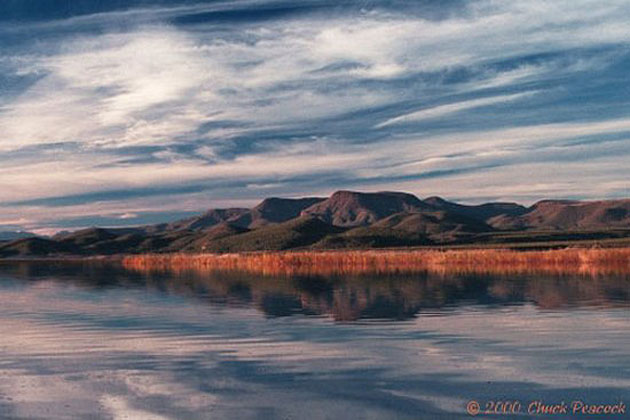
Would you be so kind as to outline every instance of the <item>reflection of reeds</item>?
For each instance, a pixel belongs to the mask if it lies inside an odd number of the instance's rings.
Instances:
[[[156,269],[183,270],[234,270],[271,275],[280,274],[349,274],[376,273],[451,272],[489,273],[505,274],[534,272],[564,274],[589,274],[626,273],[630,272],[630,248],[584,249],[571,248],[559,250],[530,251],[496,250],[410,250],[378,251],[267,252],[234,254],[152,254],[127,256],[122,259],[125,267],[143,271]]]
[[[56,263],[37,261],[0,264],[0,276],[27,280],[29,284],[36,280],[61,282],[64,288],[70,284],[88,290],[116,287],[120,289],[145,287],[150,291],[159,291],[160,295],[168,293],[214,304],[238,307],[252,306],[269,316],[281,316],[297,313],[328,315],[338,321],[350,321],[366,318],[391,319],[405,319],[436,310],[449,311],[456,307],[479,303],[488,304],[532,304],[540,308],[555,309],[566,307],[611,307],[630,308],[630,271],[620,274],[609,273],[596,276],[548,273],[517,274],[433,272],[321,275],[263,275],[259,272],[247,273],[231,270],[216,270],[180,266],[175,269],[166,266],[128,270],[107,261],[86,260],[79,263],[64,261]]]

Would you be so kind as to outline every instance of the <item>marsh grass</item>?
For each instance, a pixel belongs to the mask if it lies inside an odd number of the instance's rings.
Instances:
[[[127,256],[123,258],[123,264],[126,268],[143,271],[158,270],[233,270],[267,275],[328,274],[361,274],[435,272],[456,272],[510,274],[526,273],[585,274],[630,273],[630,248],[612,248],[600,249],[569,248],[560,250],[524,251],[493,249],[463,250],[398,250],[266,252],[228,254],[151,254]]]

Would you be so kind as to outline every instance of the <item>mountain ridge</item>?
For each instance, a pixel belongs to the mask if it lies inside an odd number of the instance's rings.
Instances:
[[[304,210],[301,215],[310,215],[318,218],[325,222],[335,226],[354,227],[368,225],[390,215],[402,212],[408,212],[420,210],[426,210],[431,207],[412,194],[400,192],[385,191],[381,192],[369,193],[342,190],[334,193],[327,199]]]
[[[251,209],[243,208],[210,209],[200,215],[167,223],[126,228],[90,228],[61,233],[50,238],[30,237],[0,242],[0,257],[9,258],[76,255],[80,256],[156,252],[239,252],[301,249],[374,248],[408,246],[441,246],[486,244],[533,241],[541,246],[554,241],[601,240],[630,238],[630,199],[585,201],[567,200],[542,200],[528,207],[508,202],[493,202],[476,205],[459,204],[436,196],[421,199],[410,193],[392,191],[366,192],[340,190],[327,197],[286,198],[274,197],[267,198]]]

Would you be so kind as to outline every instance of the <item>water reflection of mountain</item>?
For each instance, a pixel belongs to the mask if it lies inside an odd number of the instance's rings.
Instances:
[[[266,315],[275,317],[299,314],[329,316],[338,321],[354,321],[360,319],[380,319],[403,320],[429,313],[446,313],[454,308],[474,304],[503,306],[531,303],[542,309],[563,309],[581,307],[599,307],[628,306],[630,299],[630,276],[591,276],[523,275],[517,276],[425,273],[409,275],[347,276],[313,276],[273,277],[234,272],[211,272],[181,271],[176,273],[164,271],[142,272],[129,271],[114,265],[90,264],[53,264],[21,263],[0,266],[0,279],[7,277],[35,281],[49,280],[63,282],[85,288],[149,288],[171,294],[206,300],[211,304],[218,305],[255,307]]]

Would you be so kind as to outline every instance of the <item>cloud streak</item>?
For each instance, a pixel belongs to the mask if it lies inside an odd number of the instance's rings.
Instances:
[[[424,109],[389,119],[376,125],[375,128],[381,128],[396,124],[421,121],[431,119],[440,118],[466,110],[515,101],[539,93],[536,91],[507,95],[502,95],[491,97],[468,100],[460,102],[437,106],[436,107]]]

